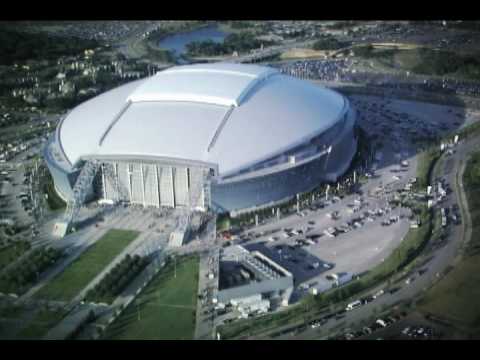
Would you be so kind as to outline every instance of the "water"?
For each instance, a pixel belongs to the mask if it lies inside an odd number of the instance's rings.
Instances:
[[[228,33],[222,31],[215,25],[210,25],[205,27],[195,30],[188,32],[181,33],[166,37],[159,42],[159,47],[169,50],[177,57],[186,53],[186,45],[193,41],[199,41],[212,40],[216,42],[222,42]]]

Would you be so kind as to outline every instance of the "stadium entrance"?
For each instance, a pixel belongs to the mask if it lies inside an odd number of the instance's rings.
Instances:
[[[54,234],[60,237],[65,236],[69,231],[81,207],[85,202],[93,186],[99,193],[101,200],[113,203],[124,203],[142,205],[146,207],[166,207],[179,208],[182,213],[178,220],[177,229],[173,232],[176,239],[173,243],[181,245],[189,227],[190,215],[193,211],[206,212],[210,207],[210,177],[214,171],[206,166],[178,166],[156,162],[125,161],[121,160],[109,161],[92,159],[85,162],[73,187],[74,196],[67,204],[67,208],[62,220],[55,225]]]
[[[210,169],[203,167],[192,167],[174,166],[155,163],[114,161],[103,163],[101,167],[101,197],[105,200],[116,202],[122,202],[157,207],[163,206],[170,207],[191,207],[196,210],[204,210],[210,206],[210,199],[207,178]]]

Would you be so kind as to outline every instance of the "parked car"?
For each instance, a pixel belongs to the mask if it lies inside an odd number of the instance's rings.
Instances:
[[[375,299],[376,299],[384,294],[384,290],[382,289],[381,289],[372,296],[374,300]]]

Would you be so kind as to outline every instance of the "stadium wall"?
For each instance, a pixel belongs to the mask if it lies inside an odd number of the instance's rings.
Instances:
[[[286,170],[259,177],[234,182],[222,183],[213,183],[211,188],[212,196],[212,206],[219,212],[238,210],[255,206],[260,206],[267,203],[279,201],[290,197],[298,193],[306,192],[311,190],[323,182],[333,182],[347,170],[356,152],[357,146],[357,140],[355,132],[355,123],[356,115],[353,109],[351,109],[346,123],[341,134],[333,144],[330,154],[326,154],[314,160]]]

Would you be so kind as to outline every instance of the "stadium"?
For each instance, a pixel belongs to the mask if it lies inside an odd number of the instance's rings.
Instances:
[[[236,211],[277,203],[309,190],[326,181],[334,181],[348,169],[357,148],[356,113],[345,97],[324,87],[282,74],[273,68],[254,65],[217,63],[177,66],[159,72],[153,76],[125,84],[80,104],[61,119],[54,135],[46,147],[44,156],[53,178],[56,191],[67,202],[82,202],[90,198],[152,206],[209,208],[217,212]]]

